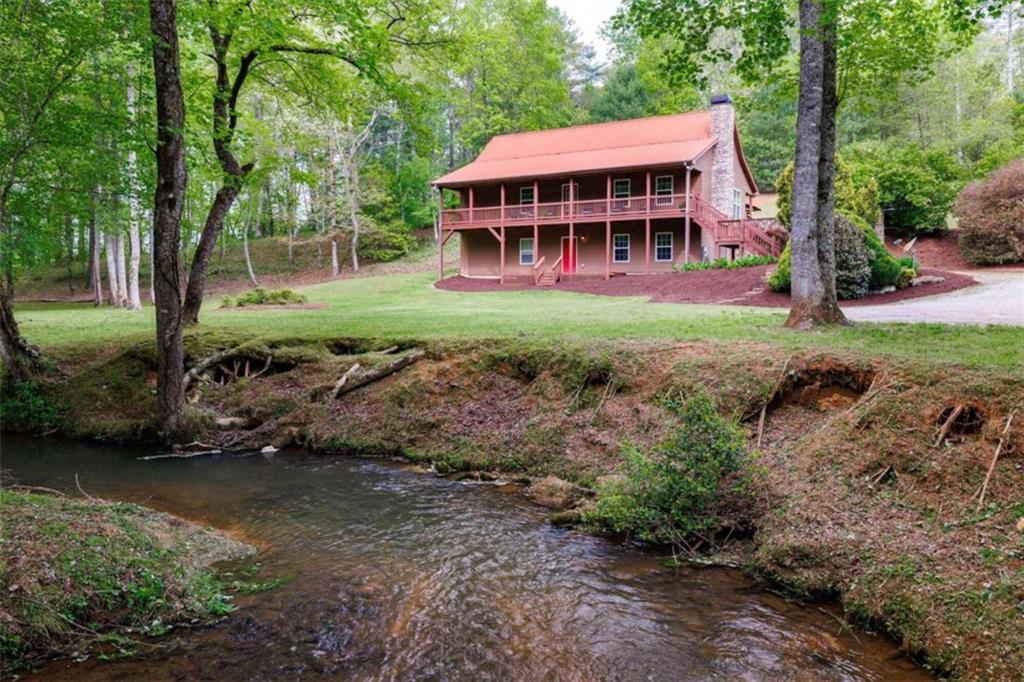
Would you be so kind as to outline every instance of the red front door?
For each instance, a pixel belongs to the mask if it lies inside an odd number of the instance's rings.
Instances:
[[[562,253],[562,261],[561,266],[563,274],[572,274],[576,273],[576,251],[575,244],[576,238],[562,237],[561,241]]]

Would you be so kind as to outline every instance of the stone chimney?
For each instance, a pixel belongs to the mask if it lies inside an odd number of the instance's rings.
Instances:
[[[726,94],[712,96],[710,103],[711,123],[712,132],[718,139],[713,151],[713,162],[711,176],[711,205],[727,216],[732,217],[733,191],[736,187],[735,170],[735,111],[731,98]]]

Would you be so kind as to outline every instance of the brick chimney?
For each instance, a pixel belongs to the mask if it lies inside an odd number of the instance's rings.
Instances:
[[[735,176],[735,111],[731,98],[726,94],[712,96],[710,103],[712,133],[718,140],[713,150],[713,161],[711,177],[711,204],[725,215],[732,217],[733,191],[736,187]]]

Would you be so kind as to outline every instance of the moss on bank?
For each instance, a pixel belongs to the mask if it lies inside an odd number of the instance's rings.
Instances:
[[[139,643],[133,638],[163,634],[177,625],[201,622],[226,614],[232,608],[219,579],[209,566],[214,562],[249,555],[251,548],[211,530],[136,505],[0,490],[0,518],[3,524],[0,576],[0,670],[7,672],[56,656],[120,655],[133,651]]]
[[[281,369],[254,375],[265,364],[252,357],[252,371],[230,367],[193,391],[189,408],[197,439],[230,447],[299,446],[317,450],[403,456],[434,465],[438,471],[492,470],[566,479],[581,491],[622,470],[626,443],[650,452],[668,439],[680,423],[665,399],[707,389],[726,418],[743,424],[750,448],[762,451],[750,489],[755,503],[744,518],[755,534],[745,560],[753,572],[802,594],[839,599],[851,618],[889,632],[933,668],[966,679],[1013,679],[1024,666],[1024,521],[1023,416],[1011,426],[981,513],[975,513],[979,489],[1010,411],[1024,407],[1024,376],[1020,371],[889,360],[858,353],[789,352],[775,345],[650,342],[548,343],[510,340],[464,343],[402,339],[298,338],[248,346],[260,357],[272,356]],[[126,440],[152,434],[155,405],[152,348],[144,344],[97,359],[81,358],[64,366],[65,375],[41,384],[39,394],[57,405],[61,427],[70,435]],[[366,367],[389,361],[389,347],[426,349],[426,357],[390,377],[332,401],[328,389],[356,362]],[[189,335],[188,362],[241,343],[245,338],[221,332]],[[958,403],[967,407],[939,439],[942,426]],[[233,418],[232,427],[216,429],[216,418]]]

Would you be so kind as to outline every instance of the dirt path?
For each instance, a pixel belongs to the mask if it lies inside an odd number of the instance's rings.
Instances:
[[[844,308],[848,318],[859,321],[920,322],[970,324],[995,324],[1024,326],[1024,270],[1000,270],[996,271],[973,271],[969,273],[979,284],[968,288],[942,294],[881,305],[870,305]]]

